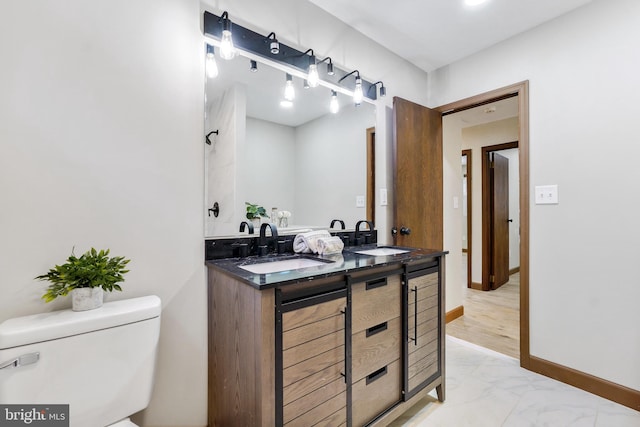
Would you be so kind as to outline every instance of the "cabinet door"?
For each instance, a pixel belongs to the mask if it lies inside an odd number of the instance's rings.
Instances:
[[[309,426],[316,425],[337,426],[346,425],[347,416],[346,357],[346,343],[348,307],[346,289],[277,305],[276,323],[277,329],[277,352],[276,367],[278,374],[276,380],[282,384],[276,384],[277,401],[275,406],[279,409],[276,417],[277,425],[290,426]]]
[[[416,393],[438,377],[442,373],[441,346],[441,318],[440,279],[438,267],[406,273],[406,288],[405,286],[407,329],[406,344],[405,400],[409,399]]]

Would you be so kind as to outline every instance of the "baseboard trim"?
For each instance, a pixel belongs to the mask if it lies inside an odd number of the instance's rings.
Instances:
[[[509,275],[511,275],[519,272],[520,271],[520,267],[519,266],[509,270]]]
[[[447,312],[445,316],[445,323],[448,323],[464,315],[464,307],[461,305]]]
[[[636,411],[640,411],[640,391],[632,389],[586,373],[533,356],[531,356],[528,368],[532,371],[546,376],[576,387],[628,407]]]
[[[482,284],[480,283],[475,282],[471,282],[471,289],[480,290],[484,290]]]

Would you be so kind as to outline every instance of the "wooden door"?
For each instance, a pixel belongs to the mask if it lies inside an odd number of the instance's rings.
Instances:
[[[442,137],[442,113],[394,96],[394,148],[395,158],[394,167],[394,227],[397,231],[394,235],[394,244],[400,246],[420,247],[439,250],[443,250],[443,160]]]
[[[491,202],[490,206],[491,270],[491,274],[490,279],[491,289],[496,289],[509,281],[509,160],[505,157],[493,152],[491,154],[490,175],[490,188]]]

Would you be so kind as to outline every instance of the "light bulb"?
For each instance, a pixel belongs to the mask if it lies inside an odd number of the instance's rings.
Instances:
[[[230,30],[223,30],[222,35],[220,47],[220,56],[226,60],[230,60],[234,58],[236,53],[232,38],[232,34]]]
[[[217,77],[219,72],[218,69],[213,48],[213,46],[207,45],[207,51],[205,63],[206,74],[208,78],[213,78]]]
[[[289,73],[286,76],[286,82],[284,92],[284,96],[285,100],[292,101],[295,97],[295,90],[293,84],[292,77]]]
[[[362,81],[360,77],[356,77],[355,87],[353,95],[353,99],[354,103],[358,105],[362,102],[363,98]]]
[[[317,66],[315,63],[309,65],[308,76],[307,80],[311,88],[312,87],[317,87],[319,83],[319,76]]]
[[[331,113],[336,114],[338,113],[340,108],[339,103],[337,97],[337,92],[335,91],[331,91],[330,111]]]

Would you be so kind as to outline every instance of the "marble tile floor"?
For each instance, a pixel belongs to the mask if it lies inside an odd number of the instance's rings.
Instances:
[[[446,398],[444,403],[438,402],[434,393],[425,398],[391,424],[392,427],[439,427],[499,427],[541,427],[640,427],[640,413],[629,408],[576,388],[521,368],[517,359],[447,335],[446,348]]]

